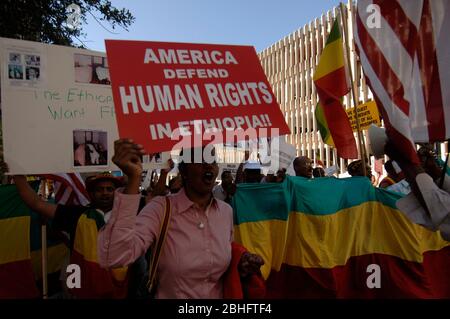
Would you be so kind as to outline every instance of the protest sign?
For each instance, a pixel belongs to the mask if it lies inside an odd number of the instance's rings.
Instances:
[[[267,172],[272,173],[276,173],[280,169],[288,169],[292,163],[296,156],[296,149],[293,145],[286,143],[284,137],[278,137],[276,138],[272,138],[268,141],[267,146],[267,150],[264,142],[260,148],[259,147],[260,152],[259,154],[261,163]]]
[[[363,103],[357,106],[360,130],[364,130],[368,129],[371,124],[374,124],[381,127],[381,123],[379,114],[376,103],[375,101],[368,101],[370,102]],[[346,110],[353,131],[356,132],[357,128],[355,112],[355,107]]]
[[[73,172],[87,172],[117,169],[111,162],[114,140],[118,137],[106,58],[104,53],[42,43],[0,38],[2,116],[4,145],[4,158],[13,174],[31,174]]]
[[[333,165],[333,166],[328,167],[324,169],[326,177],[327,176],[332,176],[337,173],[339,168],[338,167],[337,165]]]
[[[118,128],[120,137],[128,137],[143,145],[149,153],[168,151],[176,147],[188,147],[184,144],[180,146],[180,141],[204,145],[210,143],[226,143],[234,140],[247,139],[290,133],[282,114],[253,47],[246,46],[132,41],[106,40],[106,46],[110,69]]]
[[[0,38],[0,80],[4,160],[8,163],[11,174],[38,174],[72,172],[86,172],[118,170],[111,160],[113,153],[114,141],[118,138],[114,107],[109,77],[108,63],[104,53],[63,46],[51,45],[35,42]]]

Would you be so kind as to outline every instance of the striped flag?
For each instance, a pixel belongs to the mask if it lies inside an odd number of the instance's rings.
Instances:
[[[339,22],[336,17],[321,56],[313,78],[320,101],[316,107],[315,116],[324,143],[336,147],[338,156],[348,159],[353,158],[358,158],[358,154],[356,144],[350,123],[347,115],[341,103],[341,98],[350,91],[350,86],[349,79],[345,65],[343,49],[343,43],[339,27]]]
[[[41,176],[47,179],[53,180],[55,182],[54,189],[55,197],[55,201],[57,204],[80,205],[86,206],[90,202],[88,194],[86,190],[84,181],[79,173],[62,173],[60,174],[45,174]]]
[[[15,185],[0,185],[0,299],[31,298],[38,298],[40,293],[35,281],[30,252],[30,234],[31,214],[30,210],[21,199],[18,193]],[[38,184],[33,182],[32,187],[37,190]]]
[[[431,142],[442,141],[450,137],[450,68],[450,43],[447,38],[450,27],[450,0],[359,0],[357,10],[355,40],[364,72],[370,87],[382,114],[388,136],[395,145],[415,163],[419,163],[415,148],[414,142]]]
[[[287,176],[284,183],[248,184],[239,185],[233,200],[235,231],[235,240],[252,252],[260,255],[265,263],[261,268],[262,275],[266,280],[267,298],[295,299],[303,298],[450,298],[450,242],[444,240],[440,234],[413,223],[395,206],[401,195],[373,187],[368,178],[360,177],[339,179],[326,177],[310,180],[299,177]],[[376,285],[374,266],[378,267],[379,281]]]

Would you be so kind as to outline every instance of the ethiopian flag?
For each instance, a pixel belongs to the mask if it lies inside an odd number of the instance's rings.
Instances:
[[[288,176],[283,184],[240,184],[233,200],[235,219],[235,240],[243,245],[251,252],[261,255],[265,262],[261,272],[267,281],[267,298],[450,298],[450,242],[444,241],[438,232],[432,232],[410,221],[394,205],[401,195],[373,187],[366,177],[357,177],[342,179],[330,178],[308,179]]]
[[[31,260],[30,237],[30,231],[31,217],[29,208],[22,201],[17,192],[15,185],[1,185],[0,188],[0,299],[13,298],[38,298],[40,293],[36,284]]]
[[[353,158],[358,158],[357,148],[350,123],[347,115],[341,103],[341,98],[350,91],[350,84],[346,72],[343,48],[343,43],[338,24],[338,19],[335,19],[331,30],[321,56],[313,78],[319,98],[319,102],[316,107],[315,113],[317,124],[323,140],[327,144],[336,147],[338,156],[348,159]]]
[[[0,185],[0,299],[11,298],[18,299],[39,298],[42,294],[41,227],[41,219],[39,215],[28,208],[19,196],[15,185]],[[61,290],[59,282],[59,272],[69,251],[63,242],[58,238],[51,239],[47,238],[47,248],[48,291],[50,295]],[[33,181],[31,185],[36,191],[40,181]],[[47,226],[49,235],[53,231]]]

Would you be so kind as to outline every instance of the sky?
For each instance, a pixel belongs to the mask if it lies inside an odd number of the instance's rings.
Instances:
[[[108,23],[102,22],[104,27],[117,34],[113,34],[107,31],[91,17],[88,18],[88,25],[84,26],[83,31],[87,36],[81,39],[87,49],[105,52],[104,39],[144,40],[152,41],[202,43],[242,45],[250,45],[255,47],[256,51],[260,52],[303,26],[339,4],[339,0],[210,0],[111,0],[112,4],[119,8],[126,8],[135,16],[135,21],[126,32],[123,28],[112,29]]]

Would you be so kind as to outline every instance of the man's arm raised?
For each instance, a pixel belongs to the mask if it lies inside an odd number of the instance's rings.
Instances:
[[[14,179],[19,195],[28,207],[39,214],[52,219],[55,215],[57,205],[47,202],[41,199],[28,183],[24,175],[14,175]]]

